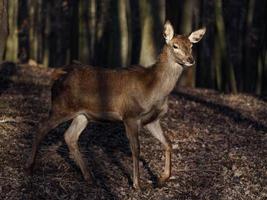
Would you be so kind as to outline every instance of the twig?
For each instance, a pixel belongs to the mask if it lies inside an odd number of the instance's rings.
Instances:
[[[21,119],[7,118],[9,119],[4,119],[0,120],[0,123],[26,123],[24,122],[29,123],[36,123],[39,121],[28,119]]]
[[[1,121],[0,119],[0,123],[9,123],[16,122],[16,120],[14,119],[2,119]]]

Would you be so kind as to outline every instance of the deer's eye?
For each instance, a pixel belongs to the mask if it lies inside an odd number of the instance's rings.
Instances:
[[[174,44],[173,47],[174,49],[178,49],[178,46]]]

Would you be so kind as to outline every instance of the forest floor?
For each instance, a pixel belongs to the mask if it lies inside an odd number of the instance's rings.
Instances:
[[[163,146],[146,131],[140,133],[141,151],[140,168],[141,172],[141,183],[152,186],[140,191],[134,190],[131,186],[132,160],[128,142],[122,124],[109,123],[105,124],[101,123],[90,124],[81,136],[79,145],[86,158],[95,178],[95,185],[90,185],[84,181],[80,171],[69,157],[67,148],[62,136],[69,123],[62,124],[45,138],[40,148],[33,176],[27,176],[24,171],[24,164],[30,152],[33,135],[37,132],[36,127],[48,114],[50,102],[49,75],[43,70],[26,70],[28,74],[17,68],[11,69],[2,70],[2,74],[10,76],[9,79],[1,79],[0,94],[0,199],[23,199],[27,200],[32,199],[135,199],[139,200],[154,199],[160,200],[173,199],[239,199],[254,200],[267,199],[267,103],[266,99],[244,94],[231,95],[203,89],[179,89],[170,96],[169,103],[169,112],[161,121],[163,128],[173,145],[173,165],[171,178],[164,186],[158,187],[156,183],[156,177],[163,170],[164,160]],[[21,76],[17,71],[25,74]]]

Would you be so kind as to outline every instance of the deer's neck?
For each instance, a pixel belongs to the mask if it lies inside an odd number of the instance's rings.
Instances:
[[[160,95],[164,97],[168,96],[175,86],[177,81],[179,78],[183,70],[183,67],[179,64],[175,62],[175,60],[170,51],[168,47],[165,45],[161,53],[158,58],[158,60],[155,64],[154,69],[155,74],[157,78],[156,86],[157,94],[154,95]]]

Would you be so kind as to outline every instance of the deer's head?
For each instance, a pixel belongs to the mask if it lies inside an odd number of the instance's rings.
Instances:
[[[175,62],[183,66],[190,66],[194,65],[195,61],[192,55],[192,48],[193,44],[199,42],[202,38],[206,31],[206,28],[202,28],[193,32],[188,36],[189,35],[174,35],[174,31],[173,27],[169,21],[167,21],[164,26],[164,32],[163,34],[168,48],[171,55]]]

